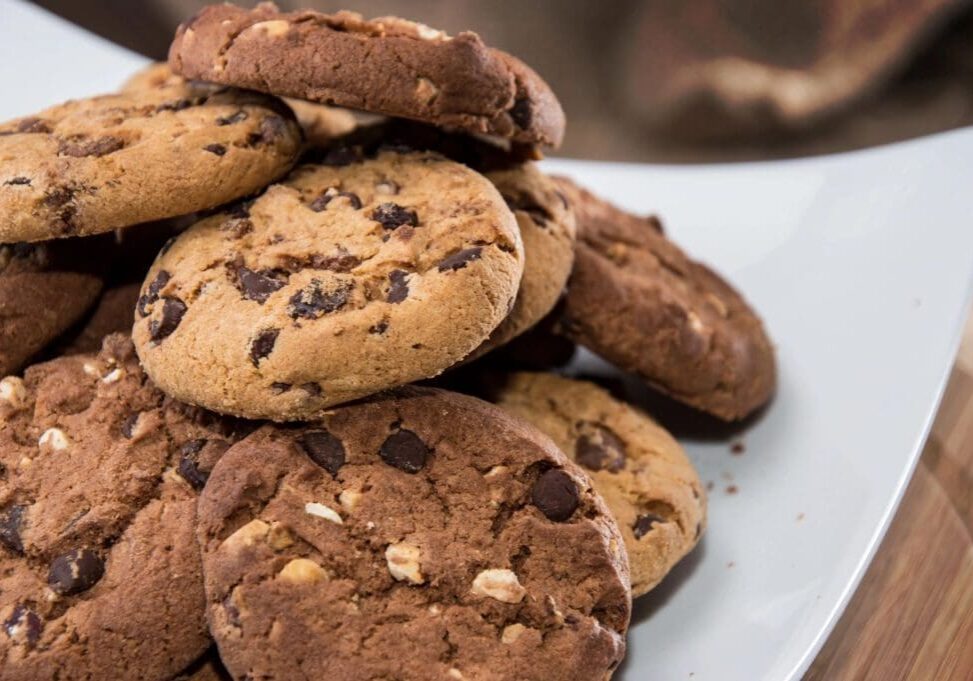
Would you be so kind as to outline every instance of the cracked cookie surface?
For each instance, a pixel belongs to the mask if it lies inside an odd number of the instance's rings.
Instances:
[[[282,421],[307,419],[333,405],[438,374],[467,355],[494,330],[511,308],[523,272],[523,249],[514,217],[495,188],[479,174],[431,152],[402,153],[385,151],[372,158],[332,158],[337,165],[305,164],[256,199],[204,220],[176,238],[148,273],[136,317],[134,340],[146,371],[162,389],[180,399],[224,413]]]
[[[162,85],[154,89],[70,101],[27,117],[0,124],[0,240],[7,242],[38,240],[92,234],[210,208],[258,190],[287,171],[295,161],[302,143],[300,130],[289,109],[274,98],[256,93],[187,84]]]
[[[407,387],[330,411],[320,422],[294,427],[266,426],[230,449],[216,466],[200,499],[198,536],[202,550],[210,627],[227,668],[237,677],[358,679],[597,680],[608,678],[622,656],[630,612],[627,563],[618,530],[589,481],[542,433],[478,399],[438,390]]]
[[[178,29],[169,53],[169,64],[182,76],[377,113],[419,120],[438,125],[509,138],[519,142],[559,145],[564,133],[565,118],[559,102],[547,84],[535,72],[514,57],[485,45],[477,34],[467,31],[452,37],[423,25],[390,16],[367,21],[351,11],[329,15],[309,10],[283,13],[270,3],[262,3],[250,11],[229,5],[209,5]]]
[[[562,329],[567,336],[625,370],[636,373],[654,387],[680,401],[728,421],[742,419],[766,403],[776,387],[776,367],[773,347],[758,316],[736,290],[711,269],[688,258],[674,243],[665,237],[658,219],[638,217],[609,204],[566,178],[555,178],[575,210],[579,235],[574,267],[566,296]]]
[[[8,377],[0,381],[0,673],[5,680],[171,679],[210,645],[204,621],[204,598],[200,560],[193,534],[196,497],[215,461],[236,437],[241,425],[172,401],[146,381],[129,340],[117,334],[107,339],[100,354],[65,357],[28,368],[23,379]]]
[[[696,471],[680,446],[672,436],[643,412],[614,398],[606,391],[594,384],[550,374],[522,372],[509,375],[493,386],[491,397],[503,409],[529,422],[550,437],[566,455],[586,471],[615,518],[624,539],[630,563],[633,596],[639,596],[651,590],[697,543],[705,523],[706,499]]]

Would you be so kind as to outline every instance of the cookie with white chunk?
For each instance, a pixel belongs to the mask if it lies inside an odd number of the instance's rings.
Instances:
[[[169,400],[145,379],[129,340],[119,334],[107,338],[101,353],[64,357],[28,368],[23,379],[8,377],[0,381],[0,677],[6,681],[118,679],[169,680],[208,648],[200,559],[193,537],[196,496],[216,458],[237,438],[237,424]]]
[[[409,387],[329,412],[320,422],[289,428],[269,425],[232,447],[215,467],[200,500],[198,537],[202,548],[210,627],[227,668],[235,677],[361,679],[593,680],[607,678],[622,658],[630,611],[627,562],[618,530],[587,478],[540,432],[482,401],[445,391]]]

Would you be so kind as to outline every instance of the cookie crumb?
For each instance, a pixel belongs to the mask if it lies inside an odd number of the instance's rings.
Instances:
[[[736,441],[731,445],[730,450],[732,454],[737,456],[742,455],[745,451],[745,444],[741,441]]]
[[[739,491],[737,486],[730,484],[732,485],[728,485],[725,489],[726,494],[730,495],[734,495],[738,493],[738,491]]]

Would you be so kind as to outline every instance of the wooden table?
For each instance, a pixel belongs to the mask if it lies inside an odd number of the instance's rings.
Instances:
[[[919,464],[892,525],[854,598],[804,681],[882,680],[897,681],[970,681],[973,677],[973,436],[973,316],[967,324],[961,349],[934,425]]]

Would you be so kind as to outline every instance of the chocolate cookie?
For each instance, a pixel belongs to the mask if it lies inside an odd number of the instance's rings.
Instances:
[[[253,192],[288,171],[301,149],[301,133],[292,113],[279,100],[255,93],[178,84],[141,91],[67,102],[31,116],[0,125],[0,242],[30,241],[98,233],[143,222],[208,209]]]
[[[578,236],[575,265],[566,295],[563,331],[571,338],[625,370],[635,372],[654,387],[680,401],[729,421],[743,418],[770,400],[776,384],[775,352],[759,318],[742,297],[714,271],[690,259],[664,235],[658,219],[633,216],[604,201],[565,178],[557,178],[562,189],[574,207],[577,218]]]
[[[574,461],[586,470],[617,521],[625,542],[631,568],[631,584],[634,597],[648,592],[695,546],[705,523],[706,500],[698,475],[678,443],[646,414],[614,398],[606,391],[591,383],[543,373],[516,373],[508,376],[495,387],[494,398],[503,409],[529,422],[546,434]]]
[[[78,328],[66,338],[58,353],[67,355],[97,352],[106,336],[116,333],[130,334],[134,318],[136,305],[141,292],[141,283],[128,283],[106,289],[92,311]]]
[[[272,3],[262,3],[250,11],[226,4],[208,6],[179,28],[168,55],[173,71],[183,76],[376,113],[425,121],[433,124],[503,137],[520,142],[559,146],[564,133],[565,117],[558,101],[546,83],[522,62],[499,50],[486,46],[474,32],[464,32],[452,37],[423,25],[390,16],[369,21],[350,11],[330,15],[308,10],[282,14]]]
[[[146,371],[162,389],[180,399],[225,413],[276,420],[299,420],[312,417],[329,406],[440,373],[475,349],[503,319],[512,304],[523,270],[523,250],[513,216],[494,187],[479,174],[430,152],[402,153],[386,151],[371,159],[331,158],[333,165],[306,164],[256,199],[202,221],[176,239],[149,271],[138,308],[133,337]]]
[[[25,243],[0,245],[0,376],[16,373],[33,357],[79,320],[95,302],[102,289],[111,244],[102,237],[94,237],[67,242]]]
[[[616,526],[588,480],[545,436],[483,401],[443,391],[410,387],[330,412],[320,422],[293,428],[267,426],[230,449],[217,465],[200,499],[198,536],[202,547],[210,627],[227,667],[236,678],[398,679],[558,680],[605,680],[622,658],[630,610],[626,558]]]
[[[170,679],[196,659],[209,645],[204,619],[204,598],[199,554],[193,536],[196,495],[216,459],[235,438],[233,425],[164,397],[146,381],[129,340],[112,335],[100,354],[66,357],[28,368],[23,380],[11,376],[0,381],[0,675],[6,681],[62,679]]]

